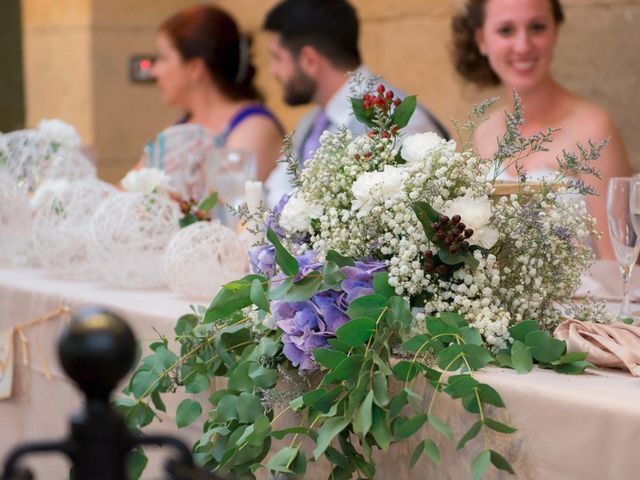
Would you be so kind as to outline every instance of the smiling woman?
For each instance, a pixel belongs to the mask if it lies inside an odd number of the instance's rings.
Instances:
[[[506,133],[502,111],[513,105],[513,91],[517,92],[522,102],[525,123],[520,128],[524,135],[551,128],[561,128],[554,135],[554,141],[549,151],[538,152],[525,157],[518,166],[513,165],[495,173],[506,179],[520,176],[524,170],[533,181],[552,175],[558,168],[556,157],[564,151],[576,151],[576,140],[586,145],[588,141],[599,142],[608,139],[608,145],[594,167],[602,173],[602,178],[591,183],[600,196],[591,195],[586,197],[587,206],[603,232],[602,238],[596,240],[597,254],[603,258],[612,258],[613,253],[609,241],[605,203],[607,182],[610,177],[629,175],[630,171],[623,141],[607,111],[595,104],[570,92],[557,82],[550,70],[561,24],[564,20],[564,13],[559,0],[468,0],[463,12],[454,18],[452,25],[454,37],[454,60],[457,71],[466,79],[481,86],[502,85],[502,101],[485,122],[477,129],[474,140],[479,153],[487,158],[493,156],[498,148],[496,139]]]

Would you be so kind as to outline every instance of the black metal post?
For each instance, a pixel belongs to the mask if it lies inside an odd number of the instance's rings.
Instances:
[[[73,465],[73,480],[127,480],[126,467],[126,456],[131,449],[138,445],[171,446],[178,455],[167,463],[167,473],[172,480],[215,480],[219,478],[194,466],[189,448],[177,439],[169,436],[154,436],[134,437],[110,403],[111,393],[134,365],[136,350],[135,336],[125,321],[113,313],[90,306],[77,313],[61,335],[58,350],[62,366],[67,374],[85,395],[85,407],[72,418],[70,438],[62,441],[26,444],[15,449],[7,457],[1,480],[29,480],[34,478],[29,470],[19,466],[20,459],[28,454],[47,452],[59,452],[69,457]]]

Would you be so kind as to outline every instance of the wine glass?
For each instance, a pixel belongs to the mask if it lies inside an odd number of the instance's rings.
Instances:
[[[229,212],[228,207],[239,207],[244,201],[244,190],[246,180],[255,180],[257,167],[255,155],[251,152],[220,147],[214,149],[207,158],[205,171],[207,191],[218,193],[219,204],[216,210],[216,217],[225,225],[235,229],[238,219]]]
[[[640,200],[640,192],[633,196],[632,186],[639,181],[631,177],[614,177],[609,180],[607,203],[608,224],[612,246],[621,272],[623,284],[623,298],[619,318],[622,319],[630,317],[629,296],[629,282],[633,266],[637,259],[640,248],[639,237],[633,224],[637,222],[640,228]]]

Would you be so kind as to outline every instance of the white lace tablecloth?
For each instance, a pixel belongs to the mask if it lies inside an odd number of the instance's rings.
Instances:
[[[488,436],[488,447],[496,449],[509,459],[519,475],[515,478],[529,480],[626,480],[640,477],[640,456],[637,452],[640,435],[640,380],[618,371],[591,371],[581,376],[568,376],[538,369],[524,376],[509,370],[491,368],[479,373],[479,380],[492,385],[502,396],[508,408],[490,412],[496,418],[518,428],[514,435]],[[166,290],[118,290],[98,283],[74,282],[49,278],[42,270],[0,270],[0,330],[34,319],[64,304],[73,308],[85,304],[97,304],[110,308],[128,320],[144,344],[157,338],[155,330],[171,336],[176,318],[188,311],[189,303]],[[66,436],[69,415],[80,407],[80,397],[62,374],[55,355],[56,340],[62,321],[50,321],[29,330],[30,349],[29,366],[24,366],[18,354],[13,399],[0,402],[0,457],[4,458],[8,450],[18,442]],[[407,465],[416,442],[408,442],[392,447],[390,452],[377,454],[379,467],[376,477],[383,480],[434,479],[470,479],[469,468],[472,457],[483,447],[479,437],[461,451],[455,451],[455,443],[441,442],[436,436],[442,455],[442,465],[434,468],[424,456],[411,471]],[[592,268],[591,278],[597,281],[601,294],[615,299],[620,287],[619,273],[614,262],[600,262]],[[456,441],[475,420],[443,396],[436,403],[436,414],[453,425]],[[66,462],[48,457],[29,462],[41,479],[54,480],[67,478]],[[177,431],[172,417],[165,422],[153,425],[153,431],[180,434],[189,442],[198,437],[197,428]],[[314,480],[328,478],[322,466],[310,464],[306,478]],[[154,456],[151,465],[144,478],[159,478],[158,457]],[[491,468],[486,478],[504,479],[513,477]],[[168,402],[168,412],[174,411],[180,399],[175,396]],[[640,270],[633,275],[632,288],[640,288]],[[46,378],[40,356],[48,365],[52,378]],[[614,312],[619,306],[613,302],[610,306]]]

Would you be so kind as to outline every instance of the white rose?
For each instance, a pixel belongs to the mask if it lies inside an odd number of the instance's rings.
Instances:
[[[297,232],[309,232],[311,229],[311,220],[321,217],[323,213],[323,207],[312,203],[307,202],[301,194],[295,193],[288,201],[285,205],[281,213],[279,222],[282,227],[290,233]]]
[[[170,184],[171,178],[162,170],[155,168],[141,168],[143,169],[129,171],[126,176],[122,179],[121,184],[124,189],[128,191],[146,194],[167,192],[172,189]]]
[[[412,135],[405,138],[402,145],[401,154],[402,158],[408,162],[406,163],[413,163],[418,161],[425,157],[428,152],[446,143],[447,141],[432,132],[426,132]]]
[[[30,206],[32,211],[36,211],[45,205],[52,198],[66,190],[69,184],[69,181],[65,179],[49,179],[43,181],[37,189],[29,201]]]
[[[489,224],[492,217],[490,200],[487,196],[476,198],[467,195],[457,198],[450,202],[445,208],[443,213],[451,218],[453,215],[460,215],[464,224],[469,228],[473,229],[474,233],[469,239],[469,243],[473,245],[478,245],[488,249],[494,246],[499,237],[499,232]]]
[[[352,192],[355,198],[351,208],[358,211],[357,216],[362,217],[370,213],[371,209],[377,205],[382,204],[388,200],[393,200],[401,197],[404,193],[403,189],[404,183],[404,171],[400,168],[386,165],[383,172],[370,172],[362,174],[352,185]]]
[[[58,119],[42,119],[38,124],[37,129],[42,138],[51,143],[55,143],[61,146],[74,149],[80,147],[82,142],[80,136],[75,128],[71,125]]]

